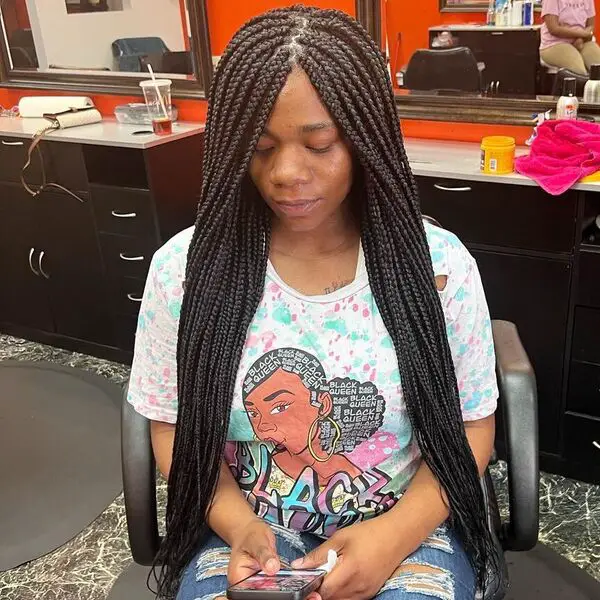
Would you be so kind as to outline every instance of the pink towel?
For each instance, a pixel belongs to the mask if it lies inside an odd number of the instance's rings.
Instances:
[[[538,134],[532,144],[530,155],[516,158],[515,165],[516,171],[536,181],[544,190],[553,195],[560,195],[574,185],[582,178],[600,170],[600,124],[584,121],[562,120],[544,121],[538,128]]]

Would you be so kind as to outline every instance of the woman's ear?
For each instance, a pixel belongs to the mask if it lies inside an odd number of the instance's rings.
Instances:
[[[333,405],[332,397],[329,392],[324,392],[320,394],[318,399],[320,404],[319,413],[319,417],[327,417],[330,413],[332,409]]]

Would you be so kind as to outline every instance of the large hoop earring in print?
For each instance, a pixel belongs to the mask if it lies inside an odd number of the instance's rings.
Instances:
[[[330,417],[326,417],[325,419],[315,419],[311,425],[308,435],[308,450],[315,461],[320,462],[327,462],[332,457],[335,452],[335,447],[341,436],[341,430],[338,424]],[[335,431],[335,435],[332,444],[330,452],[326,458],[319,457],[314,451],[312,447],[312,440],[317,424],[323,420],[328,420],[331,424]]]

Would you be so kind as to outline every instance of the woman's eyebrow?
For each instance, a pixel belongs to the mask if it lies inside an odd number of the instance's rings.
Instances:
[[[315,131],[332,128],[335,128],[335,124],[330,121],[317,122],[319,123],[308,124],[301,127],[301,131],[304,133],[309,133]]]
[[[293,393],[286,389],[281,389],[277,391],[276,391],[269,395],[263,398],[263,401],[268,402],[270,402],[274,400],[280,395],[285,393],[289,394]]]
[[[303,133],[309,133],[313,132],[332,128],[336,129],[336,125],[331,121],[321,121],[323,122],[318,122],[304,125],[299,127],[299,130]],[[263,136],[267,136],[273,139],[277,139],[277,136],[266,127],[264,127],[262,134]]]

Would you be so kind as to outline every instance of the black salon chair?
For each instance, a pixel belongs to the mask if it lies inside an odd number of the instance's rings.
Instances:
[[[443,49],[420,49],[415,51],[404,71],[403,80],[403,87],[408,90],[481,94],[482,90],[482,81],[481,72],[477,61],[471,49],[464,47]]]
[[[501,522],[491,478],[488,472],[481,480],[488,510],[489,526],[496,539],[499,560],[503,568],[498,581],[493,582],[484,600],[500,600],[505,597],[508,584],[507,570],[503,552],[529,550],[536,544],[538,536],[538,487],[539,477],[538,460],[537,397],[534,371],[521,344],[515,325],[505,321],[494,321],[492,325],[496,353],[498,381],[508,460],[510,518],[505,522]],[[127,401],[125,393],[122,408],[122,462],[124,493],[129,539],[133,558],[138,565],[148,566],[152,564],[160,543],[157,516],[156,491],[156,471],[150,440],[150,421],[138,414]],[[128,592],[116,593],[108,598],[125,598]]]
[[[147,72],[149,64],[156,73],[173,73],[191,75],[194,73],[191,52],[185,51],[166,51],[168,52],[146,54],[139,57],[141,72]]]

